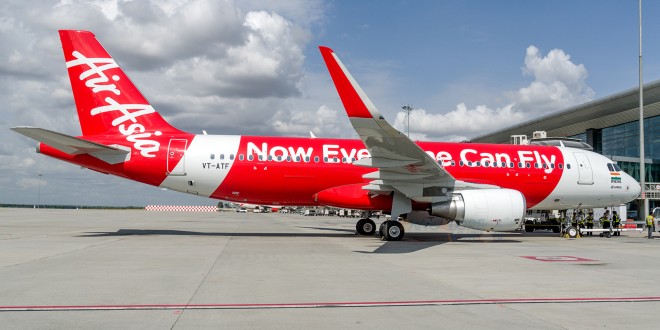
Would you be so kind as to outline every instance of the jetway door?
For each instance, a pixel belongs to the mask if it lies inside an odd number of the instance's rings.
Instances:
[[[578,184],[590,185],[594,184],[593,177],[593,172],[588,157],[585,153],[579,152],[575,152],[574,155],[577,161],[578,168],[579,174],[579,179]]]

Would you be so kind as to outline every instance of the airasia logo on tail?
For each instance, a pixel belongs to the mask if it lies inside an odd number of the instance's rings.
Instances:
[[[118,102],[109,95],[103,99],[108,104],[91,109],[90,114],[93,116],[114,111],[119,111],[122,115],[114,119],[111,123],[113,127],[117,127],[120,133],[125,136],[127,141],[133,144],[133,147],[140,151],[141,156],[153,158],[160,147],[160,142],[149,139],[152,135],[159,136],[163,133],[159,131],[152,132],[146,132],[145,126],[138,121],[139,117],[153,113],[155,113],[155,109],[148,104],[123,104]],[[82,72],[78,78],[85,83],[85,86],[89,87],[94,94],[103,93],[111,93],[118,96],[122,93],[114,83],[120,80],[119,75],[114,75],[110,78],[106,75],[105,71],[111,69],[120,68],[112,58],[88,58],[77,51],[73,51],[72,56],[76,59],[66,62],[67,69],[68,68],[84,65],[89,68]]]

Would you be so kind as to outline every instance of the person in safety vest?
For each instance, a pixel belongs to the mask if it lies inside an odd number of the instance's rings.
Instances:
[[[571,226],[578,228],[578,219],[577,212],[574,211],[572,214],[571,221]]]
[[[618,214],[617,215],[617,211],[613,211],[612,221],[613,225],[613,228],[618,229],[620,226],[621,220]],[[621,231],[617,231],[612,235],[616,236],[620,236]]]
[[[654,230],[654,221],[653,212],[650,212],[648,216],[646,218],[646,222],[648,233],[648,238],[651,239],[653,238],[652,234]]]
[[[609,214],[609,210],[607,210],[599,220],[600,220],[601,224],[603,229],[610,229],[610,223]]]
[[[594,222],[593,211],[589,211],[589,212],[586,218],[586,225],[587,229],[593,229],[594,225]],[[593,236],[593,232],[588,232],[587,235],[592,236]]]
[[[581,210],[577,212],[577,222],[578,228],[583,229],[585,228],[585,223],[582,211]]]

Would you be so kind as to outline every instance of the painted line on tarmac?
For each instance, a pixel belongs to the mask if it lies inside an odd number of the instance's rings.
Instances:
[[[235,304],[153,304],[99,305],[32,305],[0,306],[0,312],[21,311],[85,311],[108,310],[172,310],[195,309],[273,309],[298,308],[358,307],[380,307],[413,306],[452,305],[478,305],[501,304],[529,304],[552,303],[591,303],[614,302],[660,302],[660,296],[651,296],[649,297],[587,297],[565,298],[551,298],[475,299],[429,300],[380,301],[346,302],[325,302],[291,303]]]

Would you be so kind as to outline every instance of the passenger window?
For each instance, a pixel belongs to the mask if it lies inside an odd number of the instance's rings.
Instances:
[[[253,161],[254,157],[253,155],[249,155],[248,158],[249,161]]]
[[[451,162],[451,166],[455,166],[456,162],[455,164],[455,161],[452,160]]]
[[[314,160],[317,164],[320,160],[319,156],[315,156],[314,159]]]
[[[244,155],[242,154],[239,155],[239,160],[242,161],[244,160]]]
[[[210,157],[211,160],[215,159],[215,154],[211,154]]]
[[[220,158],[220,160],[224,160],[224,154],[220,154],[219,160]]]
[[[559,166],[558,167],[559,169],[563,169],[563,164],[561,163],[557,165]]]
[[[514,163],[512,162],[508,165],[510,165],[510,168],[514,168]]]
[[[523,168],[524,167],[522,162],[519,162],[518,165],[519,168]]]
[[[230,160],[234,160],[235,158],[234,154],[230,154]]]
[[[267,159],[269,160],[267,161],[272,161],[273,160],[273,156],[271,155],[269,155]]]
[[[525,166],[526,164],[526,168],[531,168],[531,163],[526,163]]]
[[[324,162],[328,163],[326,162],[328,162],[328,157],[324,157]]]
[[[462,166],[460,167],[464,166],[464,162],[462,160],[459,162],[459,166]]]
[[[570,164],[566,164],[566,169],[570,169],[571,168]]]
[[[304,161],[307,162],[311,161],[310,160],[310,157],[308,156],[306,156]]]
[[[259,155],[258,158],[259,161],[263,161],[263,155]]]
[[[282,161],[282,156],[280,155],[281,156],[277,156],[277,161]]]
[[[484,162],[484,167],[488,167],[490,163],[487,161]]]

